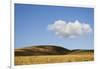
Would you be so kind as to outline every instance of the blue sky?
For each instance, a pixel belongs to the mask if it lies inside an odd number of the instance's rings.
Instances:
[[[81,22],[87,23],[92,27],[90,28],[94,29],[94,9],[92,8],[73,7],[69,7],[53,6],[40,5],[26,4],[15,4],[15,48],[19,48],[24,47],[35,45],[44,45],[48,44],[53,45],[57,45],[62,46],[69,49],[93,49],[94,47],[94,39],[93,35],[94,36],[93,32],[94,30],[89,34],[84,36],[80,36],[76,38],[70,39],[72,38],[64,38],[66,39],[59,38],[53,33],[47,29],[47,27],[49,24],[53,24],[55,22],[53,21],[59,20],[63,20],[67,22],[72,22],[76,20],[79,20]]]

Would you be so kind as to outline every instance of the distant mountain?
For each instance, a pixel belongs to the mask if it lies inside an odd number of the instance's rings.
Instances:
[[[71,53],[69,54],[76,54],[74,55],[81,54],[93,54],[94,52],[94,50],[90,50],[82,49],[74,49],[76,50],[71,50]]]
[[[78,54],[87,53],[91,53],[92,52],[93,54],[94,50],[82,50],[78,49],[74,50],[70,50],[59,46],[49,45],[37,45],[39,46],[34,46],[22,48],[19,48],[15,49],[15,56],[34,56],[47,55],[59,55],[72,54]]]

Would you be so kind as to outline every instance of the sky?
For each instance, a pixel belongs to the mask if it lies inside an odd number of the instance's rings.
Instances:
[[[56,45],[61,46],[68,49],[94,49],[94,9],[92,8],[73,7],[71,7],[65,6],[67,7],[61,6],[53,6],[43,5],[25,4],[20,4],[16,3],[15,6],[15,27],[14,25],[15,33],[15,48],[19,48],[31,46],[40,45]],[[83,32],[83,27],[86,30],[84,31]],[[92,30],[90,33],[90,29]],[[74,37],[71,36],[74,35]],[[85,35],[84,33],[85,31]],[[77,33],[77,37],[76,35]],[[71,37],[73,38],[70,38]]]

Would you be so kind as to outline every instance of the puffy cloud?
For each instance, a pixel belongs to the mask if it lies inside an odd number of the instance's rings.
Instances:
[[[68,38],[66,37],[72,38],[83,35],[87,34],[93,31],[92,30],[92,29],[89,24],[83,23],[82,23],[77,20],[74,22],[67,22],[62,20],[58,20],[56,21],[52,24],[48,25],[48,30],[52,31],[58,36],[61,38]]]

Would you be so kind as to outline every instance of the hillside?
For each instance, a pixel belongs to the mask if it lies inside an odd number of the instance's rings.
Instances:
[[[15,57],[14,62],[15,60],[15,65],[24,65],[35,64],[39,64],[52,63],[56,63],[69,62],[73,62],[88,61],[93,61],[94,59],[94,50],[77,49],[71,50],[58,46],[50,45],[41,45],[39,46],[33,46],[21,48],[18,48],[14,50],[15,52]]]
[[[74,50],[70,50],[59,46],[47,45],[42,45],[38,46],[34,46],[28,47],[23,48],[15,49],[15,56],[36,56],[40,55],[38,56],[43,55],[59,55],[72,54],[81,54],[92,53],[95,51],[91,50],[82,50],[78,49]]]
[[[73,54],[77,55],[81,54],[79,55],[88,54],[93,54],[94,52],[94,50],[90,50],[80,49],[74,49],[76,50],[72,50],[70,54],[73,55]]]
[[[64,48],[59,46],[47,45],[42,45],[38,46],[34,46],[28,47],[23,48],[15,49],[15,56],[27,56],[40,55],[61,55],[70,53],[70,50]]]

